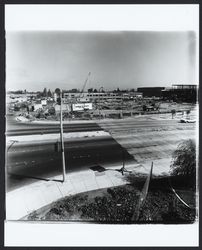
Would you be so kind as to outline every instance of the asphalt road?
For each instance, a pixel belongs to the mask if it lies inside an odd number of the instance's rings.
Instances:
[[[31,145],[27,144],[17,145],[14,144],[9,150],[7,154],[7,192],[13,189],[29,183],[35,181],[42,179],[47,180],[52,177],[62,174],[62,163],[61,152],[56,150],[56,144],[52,143],[47,143],[38,145],[33,144]],[[108,137],[85,138],[81,138],[71,142],[67,141],[65,143],[65,152],[66,172],[69,173],[73,171],[77,171],[95,166],[95,171],[97,166],[101,166],[107,164],[117,164],[121,165],[124,159],[125,162],[134,161],[133,157],[127,153],[127,151],[120,146],[114,139],[108,136]]]
[[[117,131],[120,129],[127,129],[150,128],[172,126],[176,127],[177,126],[184,127],[188,124],[179,123],[179,121],[173,120],[150,120],[146,121],[136,120],[127,120],[109,121],[105,122],[101,121],[97,123],[91,123],[93,122],[87,123],[88,122],[82,123],[75,123],[63,124],[63,129],[64,133],[73,132],[96,131],[103,130],[103,123],[104,125],[104,129],[108,131],[108,127],[112,131]],[[7,118],[6,133],[7,136],[26,135],[43,134],[60,133],[60,124],[50,124],[22,123],[16,122],[12,117]],[[117,129],[117,125],[119,126]]]
[[[7,119],[6,130],[6,135],[9,136],[26,135],[43,134],[60,133],[60,124],[45,124],[27,123],[23,123],[17,122],[11,117]],[[98,124],[94,123],[86,123],[88,122],[84,123],[63,124],[63,129],[64,133],[73,132],[95,131],[97,131],[102,130]]]
[[[124,134],[128,137],[124,137],[124,141],[119,144],[116,140],[111,137],[82,138],[65,142],[65,153],[67,172],[75,171],[100,165],[111,164],[121,165],[124,157],[125,161],[130,161],[135,162],[134,156],[126,151],[124,143],[131,138],[131,135],[137,135],[139,130],[144,131],[155,130],[161,129],[174,131],[175,129],[178,134],[186,128],[194,128],[196,124],[184,124],[174,120],[149,120],[145,121],[137,120],[122,120],[101,121],[99,124],[93,123],[64,124],[64,133],[71,132],[99,130],[106,130],[113,134],[119,136]],[[40,179],[44,179],[47,180],[52,177],[62,173],[62,169],[61,152],[57,152],[56,145],[53,143],[45,143],[41,144],[37,143],[36,145],[13,145],[9,150],[7,154],[7,191],[12,189]],[[7,123],[8,135],[20,135],[54,133],[60,132],[59,124],[54,124],[50,125],[44,124],[29,124],[17,123],[11,118]],[[130,148],[140,147],[139,143],[136,146],[136,141],[134,138],[132,145],[130,141]],[[156,130],[157,136],[155,138],[160,139]],[[146,149],[142,149],[144,154]],[[147,138],[148,143],[151,141]]]

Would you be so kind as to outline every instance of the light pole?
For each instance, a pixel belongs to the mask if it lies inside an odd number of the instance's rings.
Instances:
[[[123,118],[123,93],[121,93],[121,118]]]
[[[99,119],[101,118],[100,105],[101,107],[100,102],[100,92],[102,88],[103,90],[103,87],[100,87],[98,91],[99,95]]]
[[[63,124],[62,109],[62,91],[60,94],[60,133],[61,145],[62,159],[63,175],[63,182],[65,182],[66,173],[65,162],[64,144],[63,133]]]

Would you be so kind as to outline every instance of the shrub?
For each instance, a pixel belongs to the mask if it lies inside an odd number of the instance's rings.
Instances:
[[[38,111],[37,115],[36,113],[36,118],[42,119],[40,118],[45,118],[45,115],[43,111]]]
[[[48,111],[49,115],[55,115],[55,108],[54,107],[50,107]]]
[[[184,141],[178,145],[177,149],[174,152],[172,156],[171,171],[171,175],[178,176],[184,176],[188,178],[192,184],[196,177],[196,146],[194,141],[190,139],[185,141]]]

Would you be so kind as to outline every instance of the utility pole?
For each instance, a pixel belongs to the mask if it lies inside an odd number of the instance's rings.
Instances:
[[[99,94],[99,107],[98,105],[99,109],[99,119],[101,119],[100,104],[100,92]]]
[[[121,118],[123,118],[123,93],[121,93]]]
[[[100,100],[100,94],[101,88],[103,91],[103,87],[100,87],[98,91],[99,99],[99,107],[98,105],[99,109],[99,119],[101,119],[101,112],[100,107],[101,109]]]
[[[63,182],[65,182],[66,175],[65,160],[64,146],[63,131],[63,124],[62,109],[62,91],[60,94],[60,133],[61,145],[62,159],[63,175]]]

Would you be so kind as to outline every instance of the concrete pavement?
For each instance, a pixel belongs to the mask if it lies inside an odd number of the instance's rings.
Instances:
[[[36,210],[67,196],[74,195],[78,193],[109,187],[117,186],[122,185],[126,183],[125,177],[121,173],[117,171],[113,171],[113,169],[101,172],[94,171],[90,169],[78,172],[71,173],[66,175],[66,181],[62,184],[62,175],[56,176],[49,181],[41,180],[31,184],[14,190],[10,192],[6,193],[6,220],[18,220]],[[129,169],[133,168],[129,165]],[[121,166],[116,166],[119,168]]]
[[[66,175],[66,180],[63,184],[62,179],[62,175],[56,176],[50,180],[40,180],[31,184],[27,185],[6,193],[6,220],[19,220],[28,215],[32,212],[45,206],[49,205],[54,202],[62,198],[84,192],[105,188],[118,186],[123,185],[127,183],[126,176],[130,173],[125,173],[123,175],[115,169],[120,169],[123,165],[111,166],[103,165],[105,171],[101,172],[95,171],[88,169],[82,171],[70,173]],[[144,164],[126,164],[125,168],[133,173],[137,173],[148,174],[150,170],[151,166],[151,162],[149,161]],[[169,167],[168,163],[170,159],[162,160],[163,159],[154,161],[153,175],[157,175],[168,174]]]
[[[12,136],[6,137],[6,143],[9,144],[9,142],[16,141],[20,143],[40,142],[49,141],[55,141],[60,140],[60,134],[58,133],[56,134],[52,134],[34,135],[27,135],[19,136],[21,135],[16,136]],[[73,140],[77,138],[96,137],[110,136],[111,135],[107,132],[103,131],[88,131],[86,132],[76,132],[64,133],[63,135],[64,139],[68,139],[68,140],[72,139]]]

